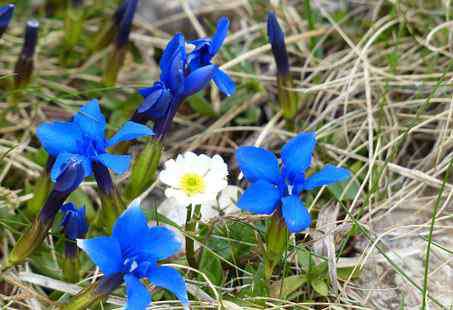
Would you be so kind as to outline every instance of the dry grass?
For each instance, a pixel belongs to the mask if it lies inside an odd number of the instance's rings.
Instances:
[[[431,309],[447,309],[453,306],[453,181],[451,165],[453,161],[453,29],[451,1],[347,1],[347,8],[334,9],[337,1],[320,0],[311,2],[316,18],[316,29],[310,30],[303,12],[303,1],[270,1],[283,4],[277,11],[286,30],[296,86],[294,90],[301,94],[301,108],[298,117],[301,130],[316,130],[320,143],[314,164],[332,162],[352,168],[357,187],[350,198],[339,203],[323,188],[313,198],[308,208],[318,216],[316,228],[311,229],[306,244],[328,260],[331,294],[326,299],[304,302],[267,297],[249,299],[265,309],[304,308],[410,309],[422,307],[425,285]],[[237,146],[247,144],[258,145],[277,150],[294,133],[288,132],[275,103],[274,63],[264,37],[264,13],[271,7],[264,1],[211,1],[199,10],[180,0],[182,11],[151,22],[138,17],[132,38],[144,60],[139,62],[129,58],[121,75],[118,89],[80,88],[100,81],[100,73],[89,69],[101,62],[105,52],[92,55],[81,68],[63,69],[49,51],[57,47],[62,34],[60,21],[48,19],[40,42],[35,81],[14,112],[8,112],[0,130],[0,150],[2,161],[0,168],[0,193],[3,208],[11,212],[32,196],[23,190],[23,179],[33,183],[43,170],[31,155],[38,152],[32,129],[43,120],[68,115],[91,94],[105,94],[106,101],[125,101],[137,85],[148,84],[158,76],[158,67],[152,58],[155,48],[162,48],[171,34],[164,32],[169,23],[189,24],[197,34],[211,33],[209,26],[221,14],[232,17],[233,25],[225,51],[217,60],[241,85],[235,103],[215,119],[200,116],[187,109],[180,114],[167,141],[165,158],[186,150],[221,154],[230,161],[234,176],[238,175],[232,154]],[[6,309],[14,300],[15,308],[46,309],[49,298],[43,287],[70,294],[77,292],[77,286],[36,274],[27,264],[4,278],[8,284],[0,296]],[[233,294],[242,288],[231,279],[229,286],[217,287],[205,278],[190,283],[190,292],[200,300],[193,303],[194,308],[218,308],[223,298],[227,309],[247,309],[237,305]],[[21,28],[18,22],[1,41],[0,76],[9,75],[19,48]],[[359,278],[337,281],[337,269],[351,267],[361,271]],[[7,224],[2,223],[3,253],[14,241],[16,231],[10,231]],[[209,94],[214,109],[219,112],[226,101],[213,88]],[[252,108],[261,113],[257,121],[237,122]],[[151,309],[177,309],[179,304],[156,302]],[[294,247],[288,255],[291,266],[299,273]],[[93,183],[85,183],[84,190],[93,197]],[[99,19],[87,22],[87,29],[96,29]],[[241,214],[241,220],[255,222],[257,217]],[[125,300],[113,296],[110,304],[121,305]],[[246,85],[251,81],[258,83],[263,91]],[[294,246],[305,241],[292,238]],[[4,100],[0,105],[5,112],[8,105]],[[425,259],[430,246],[429,261]],[[339,251],[343,245],[348,251]]]

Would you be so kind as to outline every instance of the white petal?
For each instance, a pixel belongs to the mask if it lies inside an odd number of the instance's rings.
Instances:
[[[163,215],[180,226],[184,225],[186,221],[187,211],[187,209],[185,205],[181,204],[174,198],[167,198],[159,205],[158,209],[159,213]]]

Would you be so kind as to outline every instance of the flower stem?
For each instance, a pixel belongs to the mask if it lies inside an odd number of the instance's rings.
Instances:
[[[189,266],[195,269],[199,268],[198,267],[198,261],[196,257],[194,247],[195,241],[194,241],[197,224],[200,218],[201,210],[201,205],[196,205],[192,214],[192,204],[187,207],[186,230],[186,234],[188,234],[185,238],[186,256]]]
[[[160,161],[162,150],[162,144],[155,139],[151,138],[141,153],[137,157],[134,162],[131,170],[131,174],[127,188],[126,194],[128,202],[134,199],[146,190],[152,183],[156,178],[157,171]]]
[[[18,241],[10,253],[3,268],[6,269],[14,266],[22,262],[29,256],[39,247],[46,237],[62,204],[70,194],[66,192],[64,193],[53,190],[49,196],[43,208],[33,222],[31,227],[26,231]]]
[[[64,246],[64,256],[62,265],[63,273],[63,277],[65,281],[71,283],[75,283],[79,281],[79,274],[80,266],[79,255],[79,251],[75,241],[66,239]]]
[[[280,207],[274,213],[271,218],[271,222],[268,227],[266,235],[266,252],[264,258],[265,276],[266,280],[270,280],[272,276],[274,268],[278,265],[281,260],[287,246],[288,236],[288,231],[285,223],[282,217]]]
[[[60,306],[60,310],[83,310],[98,302],[102,302],[104,300],[116,289],[121,285],[122,281],[123,273],[116,273],[106,277],[105,277],[96,282],[84,289],[79,293],[77,295],[73,296],[69,303]]]

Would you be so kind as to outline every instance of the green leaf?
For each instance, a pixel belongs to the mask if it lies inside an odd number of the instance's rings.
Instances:
[[[301,247],[297,249],[297,259],[299,264],[303,271],[308,272],[315,267],[315,263],[312,255],[310,251],[302,247]]]
[[[212,106],[203,96],[201,92],[199,92],[189,98],[188,101],[189,104],[194,111],[204,116],[213,117],[217,115]]]
[[[223,269],[220,261],[218,257],[214,255],[209,251],[204,250],[200,261],[199,270],[204,273],[205,273],[212,283],[219,286],[222,285],[223,277]]]
[[[328,186],[328,190],[333,194],[338,201],[352,201],[355,197],[359,191],[360,185],[357,180],[353,179],[355,180],[349,180],[342,182],[333,184]],[[344,194],[342,193],[346,190]]]
[[[275,298],[278,298],[287,299],[289,295],[296,291],[298,289],[304,284],[308,281],[307,280],[306,276],[302,275],[295,275],[287,277],[283,280],[283,286],[281,281],[277,281],[272,284],[271,291],[271,296]]]
[[[324,279],[315,279],[309,283],[311,284],[311,285],[314,290],[320,295],[324,297],[328,295],[328,286]]]
[[[338,268],[337,271],[337,275],[338,279],[345,281],[346,281],[349,279],[358,279],[361,273],[361,268],[347,267],[344,268]]]

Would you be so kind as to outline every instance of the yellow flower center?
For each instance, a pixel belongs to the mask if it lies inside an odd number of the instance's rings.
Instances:
[[[188,173],[184,175],[183,175],[180,180],[180,187],[189,197],[203,192],[205,188],[205,182],[202,176],[199,175],[195,173]]]

